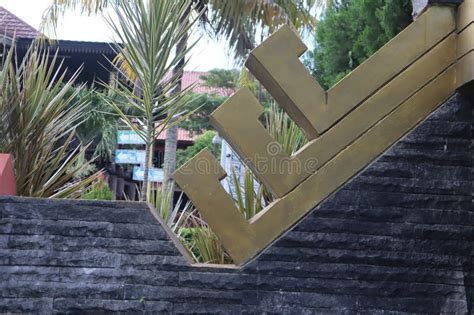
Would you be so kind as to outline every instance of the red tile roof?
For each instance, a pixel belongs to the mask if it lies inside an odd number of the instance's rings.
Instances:
[[[231,96],[235,91],[232,89],[227,88],[223,88],[209,87],[204,85],[204,81],[200,77],[208,74],[208,72],[192,71],[184,71],[182,81],[182,88],[184,89],[189,87],[194,84],[192,91],[196,93],[205,94],[210,94],[222,96]],[[169,79],[170,75],[169,73],[164,79]]]
[[[178,130],[178,141],[190,142],[194,142],[199,135],[197,134],[192,134],[188,131],[180,128]],[[157,136],[157,140],[163,140],[163,142],[166,138],[166,131],[163,132]]]
[[[194,93],[211,94],[222,96],[229,96],[236,92],[232,89],[209,87],[204,85],[204,81],[200,77],[208,74],[208,72],[190,71],[184,71],[183,75],[182,84],[183,89],[187,88],[192,85],[195,84],[192,90]],[[180,128],[178,131],[178,141],[187,142],[194,142],[199,135]],[[166,140],[166,131],[157,136],[157,140]]]
[[[13,37],[14,35],[18,38],[34,38],[38,37],[41,33],[37,31],[34,27],[31,26],[9,11],[4,8],[0,6],[0,34],[3,34],[9,37]]]

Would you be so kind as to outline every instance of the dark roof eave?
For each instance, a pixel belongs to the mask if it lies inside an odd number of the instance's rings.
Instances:
[[[97,42],[76,41],[62,40],[57,40],[52,44],[46,43],[47,47],[58,47],[60,53],[67,53],[74,54],[72,53],[89,54],[99,54],[111,56],[115,56],[116,54],[115,50],[112,48],[111,43]],[[27,49],[31,44],[34,39],[26,38],[17,38],[17,47],[21,49]]]

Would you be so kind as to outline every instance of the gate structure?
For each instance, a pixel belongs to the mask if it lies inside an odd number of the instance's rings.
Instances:
[[[278,199],[249,222],[242,217],[218,181],[226,175],[210,153],[203,151],[176,172],[175,179],[206,219],[236,263],[230,266],[196,265],[165,225],[153,217],[145,203],[101,202],[0,197],[0,312],[130,312],[207,313],[388,314],[425,313],[469,314],[473,312],[474,288],[473,133],[474,76],[474,0],[466,0],[457,7],[451,3],[461,1],[430,1],[444,4],[430,6],[406,29],[329,91],[324,91],[297,60],[306,48],[289,28],[282,28],[251,53],[246,65],[312,141],[292,156],[285,155],[259,122],[262,107],[248,90],[240,90],[212,114],[213,124]]]

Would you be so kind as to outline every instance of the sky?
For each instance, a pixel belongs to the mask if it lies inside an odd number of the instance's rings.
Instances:
[[[109,42],[111,38],[111,33],[101,17],[95,16],[90,17],[82,15],[78,12],[71,12],[66,14],[59,24],[56,36],[57,39],[84,41],[96,41]],[[197,45],[193,48],[187,70],[200,71],[207,71],[214,68],[223,68],[228,69],[233,68],[233,60],[228,51],[224,42],[218,42],[209,38],[206,34],[195,34],[196,39],[201,37]],[[53,0],[0,0],[0,6],[2,6],[32,26],[38,29],[42,18],[43,13]]]

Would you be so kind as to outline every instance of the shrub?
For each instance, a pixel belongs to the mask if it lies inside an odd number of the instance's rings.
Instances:
[[[83,193],[82,199],[89,200],[112,200],[114,199],[114,195],[110,188],[105,180],[101,178],[96,181],[84,195]]]

